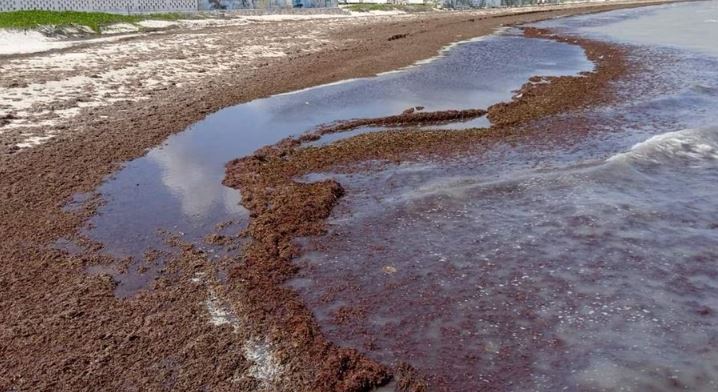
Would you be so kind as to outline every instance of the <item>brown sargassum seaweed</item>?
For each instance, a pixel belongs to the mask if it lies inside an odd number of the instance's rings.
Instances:
[[[428,391],[428,384],[421,373],[407,364],[398,364],[393,368],[374,362],[354,349],[342,348],[326,340],[311,313],[296,294],[283,284],[297,272],[292,260],[301,252],[295,240],[300,237],[320,235],[325,232],[325,220],[344,193],[342,185],[332,179],[308,183],[297,181],[298,177],[318,171],[348,171],[361,169],[361,162],[390,162],[466,152],[478,152],[496,142],[520,142],[528,137],[543,137],[550,133],[552,140],[563,137],[558,128],[544,129],[530,124],[554,115],[612,100],[611,82],[627,75],[628,66],[624,48],[581,38],[559,36],[543,29],[524,28],[526,37],[551,39],[582,46],[596,66],[594,71],[575,76],[533,78],[521,88],[510,102],[496,104],[486,110],[456,111],[428,113],[410,110],[400,115],[377,119],[351,120],[318,128],[315,132],[262,148],[252,155],[227,163],[224,185],[242,190],[242,203],[250,212],[250,222],[245,234],[251,240],[245,250],[243,262],[234,268],[223,292],[225,297],[251,321],[250,327],[266,336],[278,351],[281,360],[290,370],[278,388],[289,390],[334,391],[367,391],[384,384],[394,377],[398,389],[404,391]],[[430,124],[485,115],[491,120],[492,128],[452,131],[411,129],[418,124]],[[368,133],[320,147],[305,147],[304,142],[317,139],[324,134],[349,130],[362,126],[404,127],[404,129]]]

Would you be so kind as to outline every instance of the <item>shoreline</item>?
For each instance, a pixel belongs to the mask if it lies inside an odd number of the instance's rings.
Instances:
[[[362,172],[365,162],[385,162],[389,164],[407,161],[421,161],[436,154],[451,156],[471,148],[473,153],[499,142],[516,142],[531,135],[524,134],[529,123],[612,99],[611,83],[631,74],[624,49],[614,45],[582,38],[559,36],[545,29],[523,28],[525,37],[549,39],[581,46],[596,65],[596,70],[579,75],[544,78],[537,76],[524,86],[512,101],[491,106],[487,110],[492,123],[491,128],[449,131],[411,130],[411,122],[405,118],[427,119],[442,114],[417,112],[380,119],[355,120],[260,149],[253,155],[229,162],[224,185],[242,190],[242,204],[250,211],[251,219],[245,234],[251,241],[245,249],[243,265],[232,269],[229,280],[243,284],[225,287],[221,295],[233,305],[251,315],[250,319],[262,321],[255,326],[255,333],[274,331],[268,338],[278,352],[292,352],[299,346],[301,352],[317,352],[313,345],[318,344],[326,350],[323,339],[316,341],[322,332],[310,311],[303,306],[298,294],[283,285],[298,271],[293,262],[302,252],[296,241],[300,238],[324,234],[326,220],[344,193],[344,189],[335,179],[308,183],[295,180],[314,172]],[[350,130],[354,124],[368,124],[406,124],[408,129],[367,133],[320,147],[304,147],[302,142],[314,140],[314,136],[328,132]],[[425,376],[406,363],[401,363],[392,371],[400,391],[420,391],[431,390]],[[385,379],[386,370],[346,352],[352,359],[344,371],[353,379],[361,379],[364,384]],[[351,322],[354,309],[342,308],[342,313],[335,315],[345,322]],[[294,334],[297,330],[310,332],[312,337]],[[560,134],[567,129],[553,128],[553,134]],[[289,310],[285,304],[294,304]]]
[[[316,390],[365,390],[388,381],[389,370],[351,350],[339,348],[325,341],[301,301],[284,292],[273,309],[289,319],[277,324],[261,313],[267,309],[266,290],[271,290],[297,267],[281,262],[244,266],[246,275],[231,276],[231,284],[220,284],[215,265],[206,261],[206,256],[189,244],[180,244],[184,252],[167,267],[167,275],[157,280],[155,288],[123,301],[112,297],[113,282],[105,276],[90,276],[84,272],[87,267],[108,261],[97,249],[71,254],[51,247],[58,238],[75,236],[77,228],[94,212],[91,206],[77,213],[64,212],[60,206],[74,193],[91,191],[124,161],[140,156],[167,136],[221,107],[354,74],[363,77],[422,56],[452,37],[472,31],[481,36],[502,23],[525,23],[567,11],[555,12],[494,18],[476,28],[468,19],[457,27],[444,20],[436,22],[437,36],[427,47],[423,40],[430,30],[398,40],[386,41],[386,35],[406,28],[397,23],[374,32],[372,40],[384,55],[379,62],[365,63],[375,56],[370,52],[356,58],[348,47],[315,59],[298,60],[297,69],[311,62],[328,65],[343,59],[356,59],[329,74],[315,74],[298,81],[279,71],[289,63],[265,66],[264,76],[246,90],[220,95],[215,90],[228,91],[224,81],[215,81],[199,93],[208,100],[184,101],[171,94],[147,109],[139,103],[129,103],[127,107],[98,110],[92,114],[91,130],[14,154],[3,153],[0,183],[3,217],[0,233],[6,240],[2,246],[4,263],[0,287],[9,294],[1,303],[2,351],[14,354],[2,362],[1,387],[69,389],[83,385],[118,388],[159,386],[160,380],[172,379],[174,388],[189,388],[198,385],[240,388],[263,388],[276,382],[288,388],[299,385]],[[321,232],[323,221],[342,192],[341,187],[331,181],[305,187],[292,184],[282,200],[307,209],[281,210],[294,226],[312,216],[316,218],[291,229],[297,233],[314,234]],[[418,149],[401,141],[401,135],[382,132],[340,142],[348,159],[358,159],[348,151],[391,142],[386,154]],[[297,253],[289,244],[272,250],[282,239],[254,223],[255,236],[268,234],[269,246],[255,250],[289,259]],[[297,347],[280,348],[260,336],[270,333],[296,335],[284,342],[298,341],[312,349],[296,354]],[[386,47],[405,40],[419,52],[385,53]],[[425,131],[417,138],[426,146],[435,147],[441,133]],[[336,163],[311,154],[301,159],[315,159],[303,169]],[[207,323],[205,304],[214,306],[222,316]],[[466,137],[446,140],[448,147],[465,145]],[[602,8],[589,6],[591,12],[627,7],[611,4]],[[255,287],[239,287],[245,278],[257,279]],[[151,358],[173,358],[171,363],[157,365]],[[512,137],[509,129],[502,129],[493,136]],[[229,309],[219,298],[231,299],[234,306]],[[269,322],[263,325],[249,325],[248,319]],[[318,368],[297,368],[302,363],[314,363]],[[410,385],[415,379],[399,379],[399,385]],[[280,325],[296,325],[301,327],[289,332]],[[309,194],[320,194],[320,200],[307,200]],[[220,373],[207,374],[206,369],[222,368]],[[286,371],[290,379],[272,379]],[[453,15],[444,19],[465,19],[467,15]],[[477,131],[466,131],[463,136],[476,137]],[[229,178],[227,182],[238,185],[240,180]],[[511,113],[498,107],[493,113]],[[413,374],[405,365],[401,374]],[[39,358],[37,346],[46,348]],[[412,390],[420,390],[420,382],[413,384]],[[254,360],[238,358],[238,352]]]

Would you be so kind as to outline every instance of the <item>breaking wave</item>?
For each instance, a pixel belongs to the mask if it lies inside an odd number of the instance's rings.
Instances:
[[[664,165],[699,166],[714,165],[718,159],[718,127],[709,127],[707,128],[689,129],[657,135],[633,146],[629,151],[617,154],[609,158],[606,162],[618,162],[641,165]]]

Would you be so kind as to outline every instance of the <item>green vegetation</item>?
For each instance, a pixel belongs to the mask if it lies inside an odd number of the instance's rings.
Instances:
[[[430,4],[383,4],[363,3],[360,4],[350,4],[343,8],[347,9],[354,12],[384,11],[398,10],[408,12],[421,12],[433,10],[433,6]]]
[[[176,13],[141,14],[129,15],[94,12],[52,11],[31,10],[33,11],[26,11],[0,12],[0,28],[25,29],[31,29],[38,26],[49,25],[57,26],[76,25],[81,25],[90,27],[94,31],[99,32],[101,27],[117,23],[129,23],[133,24],[143,20],[151,19],[154,20],[176,20],[184,15]]]

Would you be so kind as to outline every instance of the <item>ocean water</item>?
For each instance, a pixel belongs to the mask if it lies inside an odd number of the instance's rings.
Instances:
[[[635,59],[645,60],[643,76],[618,84],[624,101],[562,116],[557,122],[588,118],[592,131],[560,143],[540,139],[517,146],[497,145],[485,154],[438,162],[406,163],[370,173],[346,175],[322,174],[339,179],[348,192],[331,217],[329,235],[317,241],[306,241],[300,276],[290,284],[300,292],[332,340],[357,349],[384,363],[409,362],[429,377],[431,390],[572,391],[718,391],[718,122],[718,40],[713,39],[718,32],[718,2],[694,2],[554,20],[540,24],[583,36],[629,45]],[[360,309],[362,315],[351,322],[337,322],[335,313],[345,307]]]

